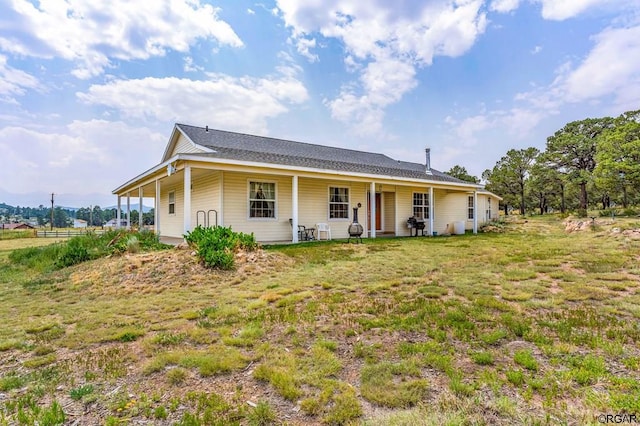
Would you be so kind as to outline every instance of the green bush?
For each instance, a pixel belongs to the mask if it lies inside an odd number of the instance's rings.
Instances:
[[[246,234],[239,232],[233,232],[231,227],[224,227],[220,226],[212,227],[206,227],[198,226],[193,231],[189,232],[185,235],[185,239],[189,245],[195,248],[197,255],[205,266],[212,268],[225,269],[233,269],[234,265],[234,255],[236,251],[241,250],[251,251],[256,249],[258,245],[253,234]]]

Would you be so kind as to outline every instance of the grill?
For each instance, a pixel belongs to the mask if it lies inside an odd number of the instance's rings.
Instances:
[[[420,231],[423,237],[424,235],[425,224],[424,220],[417,219],[414,217],[410,217],[407,221],[409,228],[413,229],[415,233],[413,236],[418,236],[418,231]]]
[[[348,230],[349,236],[348,241],[349,243],[352,237],[362,243],[361,235],[363,234],[364,230],[363,226],[358,223],[358,208],[354,206],[353,211],[353,222],[349,225]]]

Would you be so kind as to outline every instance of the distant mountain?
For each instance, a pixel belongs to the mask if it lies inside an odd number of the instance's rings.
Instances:
[[[130,210],[132,211],[134,210],[139,211],[139,204],[137,203],[135,203],[130,204]],[[150,207],[143,204],[143,213],[147,213],[148,212],[155,207],[152,206]],[[117,205],[110,205],[112,206],[104,207],[101,206],[102,211],[103,210],[117,209]],[[121,210],[126,212],[126,200],[122,200],[125,202],[122,202],[121,206]]]

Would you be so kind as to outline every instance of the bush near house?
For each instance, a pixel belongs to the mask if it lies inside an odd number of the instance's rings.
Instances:
[[[185,239],[189,245],[195,248],[198,257],[202,263],[208,267],[228,270],[234,268],[234,255],[239,250],[254,251],[258,246],[253,234],[245,234],[241,232],[235,232],[229,227],[216,226],[214,227],[206,227],[198,226],[193,231],[189,232],[185,235]]]

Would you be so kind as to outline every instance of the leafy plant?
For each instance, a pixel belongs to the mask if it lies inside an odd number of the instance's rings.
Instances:
[[[240,232],[235,232],[229,227],[216,226],[214,227],[206,227],[198,226],[193,231],[189,232],[185,235],[185,239],[189,245],[195,248],[197,256],[206,267],[215,268],[226,270],[234,268],[234,255],[239,249],[250,251],[257,249],[258,245],[253,234],[248,235]]]

